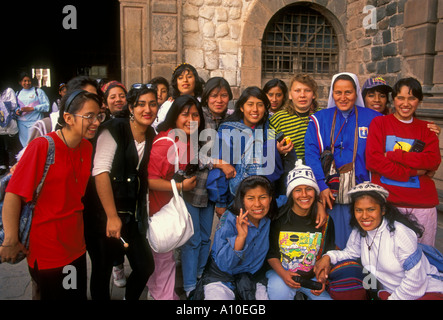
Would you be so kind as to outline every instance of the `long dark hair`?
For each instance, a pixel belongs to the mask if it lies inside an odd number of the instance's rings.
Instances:
[[[262,176],[250,176],[241,181],[234,198],[233,203],[229,209],[233,214],[237,215],[240,213],[240,209],[245,210],[244,199],[246,192],[259,186],[263,187],[266,191],[272,198],[269,211],[267,215],[272,221],[275,218],[278,212],[278,208],[276,200],[274,194],[274,189],[270,181],[266,177]]]
[[[226,118],[224,122],[234,122],[243,120],[244,116],[241,109],[250,97],[254,97],[262,101],[265,105],[265,113],[263,117],[257,125],[263,124],[268,120],[270,102],[265,92],[260,88],[255,86],[251,86],[246,88],[242,93],[238,100],[235,104],[233,114]]]
[[[189,109],[193,105],[195,105],[198,111],[200,118],[200,123],[198,129],[199,134],[205,127],[205,123],[202,109],[200,104],[198,100],[194,97],[190,95],[182,95],[175,99],[170,108],[166,116],[164,121],[158,125],[157,130],[159,132],[166,131],[170,129],[176,129],[176,122],[180,114],[185,108]]]
[[[395,231],[395,221],[399,222],[411,229],[420,237],[423,235],[424,229],[417,221],[415,217],[410,214],[404,214],[399,211],[395,206],[385,200],[378,192],[372,191],[363,191],[351,195],[351,207],[350,205],[351,215],[350,224],[352,228],[357,228],[362,236],[365,237],[367,232],[361,228],[355,216],[355,203],[359,198],[367,196],[372,198],[376,203],[380,205],[381,211],[385,213],[383,217],[387,222],[389,231],[391,232]]]
[[[188,71],[194,74],[195,80],[194,96],[196,97],[200,97],[202,93],[203,89],[204,83],[201,78],[200,78],[196,69],[191,65],[187,63],[183,63],[176,67],[176,68],[173,73],[171,81],[172,92],[172,96],[174,99],[178,98],[181,94],[179,90],[178,89],[177,83],[177,79],[184,71]]]

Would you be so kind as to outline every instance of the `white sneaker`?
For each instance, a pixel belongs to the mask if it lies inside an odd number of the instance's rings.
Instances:
[[[114,285],[115,285],[120,288],[125,287],[126,285],[126,279],[123,263],[122,265],[116,266],[113,267],[112,273]]]

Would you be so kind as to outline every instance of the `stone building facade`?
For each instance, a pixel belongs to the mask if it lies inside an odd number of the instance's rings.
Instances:
[[[370,76],[381,75],[392,85],[401,77],[412,76],[418,78],[423,85],[426,97],[418,113],[419,117],[432,120],[443,126],[443,6],[443,0],[312,0],[308,1],[288,0],[119,0],[121,13],[122,81],[128,84],[141,81],[147,81],[152,77],[161,75],[170,80],[172,71],[178,63],[187,62],[194,65],[204,80],[214,76],[223,76],[231,85],[236,98],[244,88],[254,85],[261,87],[274,76],[287,81],[292,77],[291,72],[281,72],[285,66],[293,70],[309,72],[311,70],[320,87],[320,100],[326,101],[330,83],[333,72],[349,71],[358,74],[361,84]],[[298,62],[287,60],[287,56],[278,61],[269,61],[271,72],[267,70],[264,44],[272,37],[274,42],[270,47],[277,47],[277,38],[301,37],[294,30],[302,28],[297,23],[304,24],[304,13],[309,11],[317,22],[307,22],[307,30],[313,30],[308,40],[314,44],[309,48],[303,48],[303,44],[293,42],[285,47],[303,51]],[[443,180],[443,169],[436,174],[436,182]],[[287,22],[289,11],[299,19]],[[323,40],[319,40],[315,30],[323,30]],[[321,26],[318,19],[327,22],[327,27]],[[327,66],[319,72],[316,68],[323,64]],[[325,53],[325,49],[333,47],[333,52]],[[269,31],[276,25],[277,33]],[[324,32],[332,34],[328,39]],[[272,64],[277,66],[274,74]]]

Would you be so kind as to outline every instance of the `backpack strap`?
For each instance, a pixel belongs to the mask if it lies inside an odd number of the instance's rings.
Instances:
[[[44,181],[49,170],[49,167],[54,163],[55,159],[55,144],[53,139],[49,136],[45,135],[46,136],[42,136],[48,141],[48,149],[45,166],[43,175],[41,180],[39,184],[34,193],[33,199],[33,203],[35,204],[39,195],[40,192],[43,186]]]

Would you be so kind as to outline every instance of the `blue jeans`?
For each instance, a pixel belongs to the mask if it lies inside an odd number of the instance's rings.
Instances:
[[[309,300],[333,300],[325,290],[318,296],[311,293],[311,289],[300,287],[302,288],[296,289],[290,288],[274,270],[270,270],[265,274],[268,279],[268,284],[267,288],[269,300],[293,300],[298,290],[307,296]]]
[[[194,235],[181,248],[181,258],[183,278],[183,286],[185,291],[191,291],[196,288],[197,277],[202,275],[203,271],[208,259],[209,255],[211,241],[210,239],[212,228],[215,207],[214,203],[209,201],[207,207],[203,208],[198,208],[186,203],[187,208],[192,218],[194,230]]]

